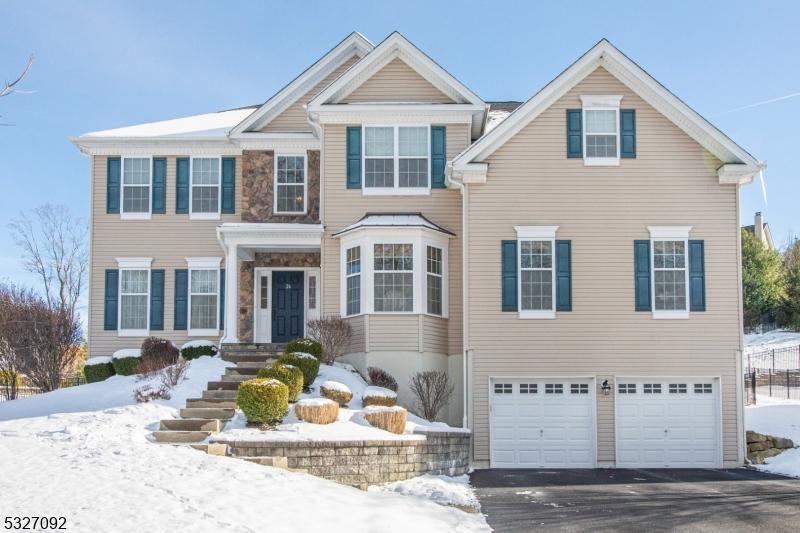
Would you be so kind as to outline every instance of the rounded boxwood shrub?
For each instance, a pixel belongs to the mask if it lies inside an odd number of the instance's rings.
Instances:
[[[322,360],[323,352],[321,343],[308,337],[302,337],[290,341],[287,345],[285,351],[287,353],[297,352],[308,353],[316,357],[317,359]]]
[[[213,343],[209,341],[189,341],[181,346],[180,353],[184,360],[190,360],[205,356],[216,356],[219,350],[217,346]]]
[[[283,418],[288,410],[289,389],[285,384],[276,379],[269,378],[263,379],[257,378],[240,383],[237,394],[237,404],[244,414],[249,424],[270,424],[278,422]]]
[[[278,362],[282,364],[286,364],[294,366],[300,369],[303,374],[303,384],[304,388],[308,388],[315,380],[319,372],[320,364],[320,360],[311,354],[304,352],[296,352],[290,353],[288,352],[279,358]]]
[[[140,351],[135,349],[133,350],[123,349],[114,353],[112,357],[112,363],[116,374],[126,376],[137,374],[137,370],[142,359],[140,355]]]
[[[321,396],[337,402],[340,407],[346,407],[348,403],[352,400],[353,395],[350,389],[345,384],[334,381],[326,381],[321,384],[320,389]]]
[[[257,378],[271,378],[276,379],[287,385],[289,392],[289,402],[295,402],[303,390],[304,377],[302,371],[297,367],[292,365],[284,364],[277,362],[272,367],[259,370],[257,374]]]
[[[362,394],[362,404],[364,407],[371,406],[382,406],[391,407],[396,405],[397,401],[397,394],[389,389],[375,386],[370,386],[365,388]]]
[[[110,357],[94,357],[89,359],[88,359],[84,367],[84,376],[88,384],[103,381],[116,374]]]

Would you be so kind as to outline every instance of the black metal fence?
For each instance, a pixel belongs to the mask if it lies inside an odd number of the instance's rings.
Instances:
[[[747,404],[756,404],[761,397],[767,397],[783,399],[800,399],[800,345],[791,346],[765,350],[746,354],[745,384]]]
[[[37,395],[43,392],[40,388],[25,384],[16,388],[16,399],[21,399]],[[62,379],[61,384],[61,388],[71,387],[86,384],[86,379],[82,376],[74,376],[72,377],[67,377]],[[0,382],[0,402],[9,401],[10,389]]]

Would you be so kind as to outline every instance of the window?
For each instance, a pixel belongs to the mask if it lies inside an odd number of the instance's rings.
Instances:
[[[536,383],[520,383],[520,394],[536,394],[538,391],[538,387]]]
[[[126,269],[120,269],[120,295],[119,310],[120,318],[119,322],[121,331],[146,333],[148,329],[149,309],[149,269]]]
[[[553,250],[554,242],[550,240],[521,240],[519,244],[520,266],[520,311],[552,311],[554,298],[553,267]]]
[[[512,383],[495,383],[494,386],[494,394],[512,394]]]
[[[713,387],[711,383],[694,383],[694,394],[711,394],[713,391]]]
[[[636,392],[636,384],[630,384],[620,383],[622,384],[618,384],[618,393],[621,394],[635,394]]]
[[[683,394],[687,393],[687,384],[683,383],[670,383],[668,389],[670,394]]]
[[[563,384],[545,384],[545,394],[563,394]]]
[[[587,159],[600,158],[618,158],[618,110],[614,109],[584,109],[585,126],[585,156]]]
[[[654,298],[655,311],[686,311],[688,298],[686,250],[686,242],[681,240],[656,240],[652,242],[653,250],[653,279],[655,299]]]
[[[430,126],[376,126],[364,127],[364,194],[428,194],[430,186]]]
[[[221,158],[217,157],[209,158],[191,158],[191,179],[190,196],[191,214],[198,218],[218,218],[220,210],[220,188]]]
[[[647,383],[643,385],[643,392],[646,394],[660,394],[661,392],[661,384],[658,383],[654,384],[649,384]]]
[[[589,392],[588,384],[576,384],[574,383],[570,385],[570,393],[573,394],[588,394]]]
[[[427,312],[431,314],[438,315],[442,315],[442,249],[432,246],[427,246]]]
[[[347,316],[361,313],[360,305],[361,297],[361,247],[353,247],[346,250],[346,312]]]
[[[218,308],[218,293],[219,269],[190,269],[190,283],[189,330],[217,330]]]
[[[264,310],[269,309],[269,278],[266,274],[260,277],[259,301],[259,305],[260,309]]]
[[[413,257],[412,244],[374,244],[374,312],[413,312],[414,308]]]
[[[123,159],[121,215],[125,218],[144,218],[149,217],[151,209],[150,203],[151,177],[152,162],[149,157],[134,158],[124,157]]]
[[[275,182],[275,202],[274,209],[275,213],[305,214],[306,210],[306,169],[305,156],[301,155],[293,156],[285,156],[279,155],[276,159]]]
[[[308,309],[312,310],[316,309],[317,305],[317,275],[309,275],[308,280]]]

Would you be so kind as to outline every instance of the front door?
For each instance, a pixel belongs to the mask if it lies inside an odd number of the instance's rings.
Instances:
[[[272,277],[272,306],[271,343],[283,343],[303,335],[304,331],[304,305],[303,301],[304,289],[304,272],[294,272],[274,271]]]

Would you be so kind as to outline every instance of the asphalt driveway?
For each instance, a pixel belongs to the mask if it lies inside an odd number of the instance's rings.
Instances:
[[[522,470],[499,469],[474,471],[471,480],[489,524],[496,532],[544,530],[571,531],[724,531],[728,533],[748,531],[800,531],[800,481],[747,469],[717,470],[692,469],[678,470],[657,469],[649,470]]]

